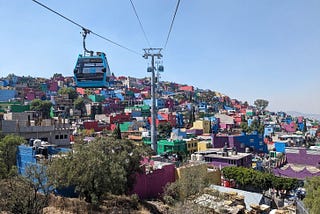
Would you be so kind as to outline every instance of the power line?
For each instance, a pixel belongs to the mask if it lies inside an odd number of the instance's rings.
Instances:
[[[132,0],[130,0],[132,7],[137,18],[139,22],[141,30],[142,30],[145,38],[150,48],[151,48],[151,46],[145,31],[143,27],[142,23],[138,15]]]
[[[122,45],[107,38],[99,34],[92,31],[78,23],[65,16],[58,12],[52,9],[47,6],[36,0],[31,0],[34,2],[48,10],[54,13],[64,19],[81,28],[84,30],[86,30],[92,34],[117,46],[127,50],[140,56],[142,55],[136,51],[133,50]]]
[[[180,0],[178,0],[174,14],[171,24],[169,30],[166,41],[164,47],[165,50],[171,33],[172,29],[176,14],[178,10],[180,2]]]

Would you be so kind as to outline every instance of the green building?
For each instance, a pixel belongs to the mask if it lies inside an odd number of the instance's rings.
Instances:
[[[119,124],[120,128],[121,133],[122,132],[126,132],[129,131],[129,128],[132,124],[132,122],[124,122]]]
[[[166,153],[182,153],[186,154],[187,152],[187,146],[185,141],[183,140],[161,140],[157,141],[157,151],[158,155],[160,155]],[[151,147],[151,141],[149,138],[148,140],[144,140],[144,143],[150,145]]]
[[[91,102],[101,102],[105,100],[105,97],[101,95],[92,94],[94,95],[90,95],[87,97],[91,100],[93,101]]]
[[[15,104],[10,106],[11,112],[22,112],[29,111],[30,109],[30,105],[17,105]]]
[[[142,106],[137,106],[141,108],[141,116],[144,117],[150,117],[151,115],[151,113],[150,106],[146,105],[140,105]]]

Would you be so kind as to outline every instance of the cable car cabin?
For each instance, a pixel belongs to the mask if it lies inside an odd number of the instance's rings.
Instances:
[[[104,53],[97,53],[97,55],[89,56],[84,56],[80,54],[77,61],[74,71],[74,76],[76,84],[76,87],[87,88],[101,88],[108,87],[109,85],[109,79],[111,75],[108,63],[106,57]]]

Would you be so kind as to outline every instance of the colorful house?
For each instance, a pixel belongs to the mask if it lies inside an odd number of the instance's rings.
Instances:
[[[170,123],[171,127],[176,127],[176,117],[173,113],[169,113],[159,112],[158,115],[159,115],[165,120],[169,123]]]
[[[197,144],[197,151],[199,152],[209,150],[207,149],[212,148],[212,144],[211,141],[207,141],[205,140],[203,141],[199,141]]]
[[[308,165],[318,167],[320,166],[320,151],[318,150],[313,150],[300,147],[286,147],[285,150],[286,155],[287,159],[287,163],[291,164]]]
[[[159,140],[157,143],[157,150],[158,154],[173,153],[182,153],[186,154],[187,153],[187,149],[186,142],[183,140]]]
[[[16,90],[0,90],[0,102],[7,102],[12,99],[15,98],[16,94],[17,94]]]
[[[285,122],[281,124],[281,126],[284,131],[292,133],[296,132],[297,128],[297,126],[295,122],[293,121],[287,121],[289,122]]]
[[[164,188],[167,184],[175,181],[175,165],[171,163],[155,161],[148,161],[144,160],[142,163],[143,168],[142,173],[136,174],[136,180],[131,194],[137,194],[140,199],[152,199],[159,198],[163,194]]]
[[[198,140],[195,138],[192,138],[188,139],[184,139],[185,143],[186,141],[187,149],[187,154],[190,155],[196,152],[197,152],[198,146]]]
[[[229,130],[233,128],[234,128],[235,125],[234,118],[230,116],[223,114],[215,114],[215,117],[219,119],[219,128],[225,130]]]
[[[190,129],[198,129],[203,130],[203,134],[209,134],[211,130],[210,123],[210,121],[208,120],[198,120],[194,122],[193,123],[193,127]]]
[[[183,85],[185,86],[180,86],[178,90],[181,91],[194,92],[194,87],[193,86]]]
[[[263,136],[257,133],[255,133],[248,135],[244,134],[240,135],[212,135],[212,142],[213,148],[223,148],[226,144],[228,148],[235,148],[239,152],[246,152],[246,148],[252,151],[259,153],[268,153],[268,149],[267,144],[264,143]]]
[[[212,148],[202,152],[197,153],[202,155],[205,162],[209,163],[220,168],[222,168],[226,166],[240,166],[250,168],[252,165],[252,154],[250,153],[242,153],[238,152],[235,150],[225,149],[227,148],[221,149],[216,149]]]

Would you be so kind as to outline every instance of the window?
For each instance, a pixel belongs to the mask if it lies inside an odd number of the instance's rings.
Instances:
[[[236,160],[229,160],[228,163],[234,165],[236,165]]]
[[[59,139],[59,135],[55,135],[55,139]]]
[[[262,140],[261,142],[260,140],[259,145],[262,146],[263,144]]]
[[[254,139],[250,139],[250,143],[253,143],[254,141]]]

